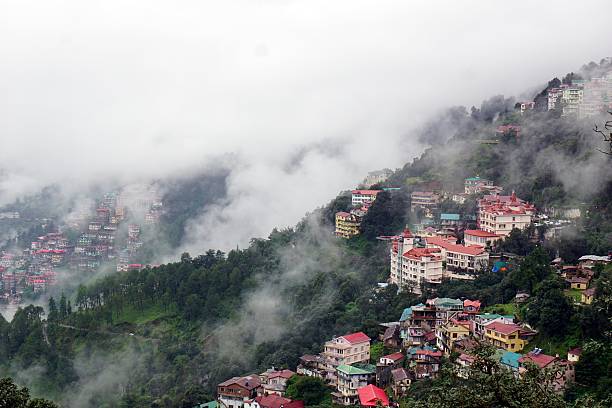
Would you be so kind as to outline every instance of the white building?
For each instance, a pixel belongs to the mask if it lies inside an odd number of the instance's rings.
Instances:
[[[508,236],[514,228],[521,229],[525,229],[530,225],[535,214],[535,207],[516,197],[514,191],[511,196],[486,196],[478,202],[478,217],[477,222],[479,229],[488,232],[504,237]]]
[[[489,247],[493,245],[496,241],[502,238],[502,237],[496,234],[489,232],[481,230],[464,230],[464,242],[466,246],[472,245],[476,245],[484,247]]]
[[[376,200],[377,195],[383,190],[352,190],[352,205],[357,206],[355,205],[369,204]]]

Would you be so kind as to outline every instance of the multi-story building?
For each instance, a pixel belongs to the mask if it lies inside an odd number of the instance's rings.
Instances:
[[[254,374],[242,377],[234,377],[217,385],[217,401],[220,408],[243,408],[246,401],[253,399],[257,396],[257,392],[260,385],[260,377]]]
[[[349,212],[337,212],[335,216],[335,235],[347,239],[359,235],[360,231],[361,218],[356,215]]]
[[[583,99],[583,86],[570,86],[563,89],[562,101],[563,105],[563,116],[574,115],[578,114],[579,108],[582,103]]]
[[[337,376],[336,391],[332,393],[332,398],[334,403],[342,405],[354,405],[359,401],[358,390],[359,389],[375,382],[376,370],[375,366],[367,364],[357,366],[347,365],[339,365],[336,370]]]
[[[464,244],[467,246],[471,246],[475,245],[485,247],[485,248],[493,246],[495,242],[502,238],[501,236],[492,233],[487,231],[479,230],[464,230]]]
[[[325,360],[326,379],[334,383],[336,380],[336,368],[341,365],[349,365],[357,363],[367,363],[370,358],[370,338],[362,332],[358,332],[334,338],[325,343],[322,356]]]
[[[287,369],[281,370],[275,370],[274,367],[260,374],[260,380],[261,386],[258,391],[258,395],[270,395],[274,394],[280,396],[284,396],[288,380],[297,373]]]
[[[531,110],[535,109],[535,102],[533,101],[522,101],[524,102],[519,102],[516,104],[518,109],[520,110],[521,115],[525,113],[527,110]]]
[[[365,204],[370,204],[376,200],[377,196],[382,190],[352,190],[352,204],[353,206]]]
[[[427,247],[439,249],[442,261],[446,263],[446,269],[449,273],[454,272],[476,273],[486,268],[488,264],[489,256],[488,252],[481,246],[469,246],[459,245],[449,240],[438,237],[425,237]]]
[[[393,173],[391,169],[385,169],[369,172],[366,178],[364,180],[362,184],[368,188],[376,184],[382,183],[387,180],[389,176]]]
[[[437,327],[436,330],[437,347],[446,354],[449,355],[454,349],[454,343],[457,341],[470,335],[470,330],[471,322],[467,320],[450,319],[445,323]]]
[[[464,190],[465,194],[473,194],[478,193],[480,188],[484,186],[493,186],[493,181],[489,180],[477,176],[475,177],[470,177],[465,179],[464,184]]]
[[[474,318],[473,333],[474,337],[480,339],[484,339],[485,330],[485,326],[493,321],[497,321],[506,324],[514,324],[514,317],[511,315],[505,315],[486,313],[481,314],[477,314]]]
[[[413,211],[417,208],[433,209],[437,207],[440,200],[440,195],[434,192],[430,191],[415,191],[411,193],[411,210]]]
[[[486,196],[482,199],[478,201],[478,215],[477,222],[479,229],[488,232],[504,237],[508,236],[513,229],[525,229],[530,225],[535,214],[535,206],[518,199],[513,191],[512,196]]]
[[[569,86],[565,85],[561,85],[561,86],[557,88],[553,88],[549,89],[547,94],[548,96],[548,110],[554,110],[558,108],[558,104],[560,104],[563,97],[564,90]]]
[[[517,352],[522,350],[529,340],[535,333],[520,326],[515,324],[506,324],[498,321],[494,321],[484,326],[484,338],[493,345],[504,350]]]
[[[297,367],[297,374],[302,375],[309,376],[323,379],[326,378],[326,373],[325,366],[326,368],[325,359],[320,355],[302,355],[299,360],[300,361]]]

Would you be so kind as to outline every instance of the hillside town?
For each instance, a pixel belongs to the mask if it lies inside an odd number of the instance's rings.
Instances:
[[[156,191],[142,186],[136,186],[117,192],[108,192],[93,206],[85,206],[82,210],[74,211],[67,217],[59,222],[48,219],[40,220],[41,230],[48,231],[41,235],[32,237],[28,248],[19,248],[15,245],[8,246],[1,251],[0,264],[0,304],[9,305],[19,305],[25,296],[35,296],[46,291],[57,284],[62,271],[71,272],[72,276],[80,275],[85,276],[106,267],[121,272],[143,268],[145,264],[138,262],[139,252],[143,245],[141,230],[144,226],[155,226],[158,222],[163,210],[163,204]],[[3,214],[3,218],[20,219],[19,211]]]
[[[479,299],[458,299],[433,297],[407,308],[392,322],[379,322],[379,337],[371,338],[362,332],[339,335],[322,344],[320,353],[300,356],[297,367],[278,369],[273,367],[262,373],[231,378],[217,386],[217,399],[198,407],[247,408],[304,407],[304,401],[293,400],[286,395],[287,384],[293,376],[321,379],[330,389],[331,402],[338,405],[367,407],[396,406],[413,383],[438,377],[444,361],[453,361],[458,376],[463,376],[476,359],[475,350],[484,343],[496,349],[494,358],[516,378],[521,378],[532,365],[552,374],[543,387],[560,394],[575,381],[575,366],[581,355],[581,347],[568,348],[565,354],[547,355],[537,347],[524,351],[539,332],[513,313],[494,313]],[[513,230],[522,231],[544,222],[553,227],[570,225],[578,209],[566,209],[555,215],[542,212],[513,192],[504,196],[504,188],[478,176],[465,178],[463,192],[441,191],[439,183],[429,183],[437,189],[413,191],[409,208],[420,215],[414,231],[407,227],[398,235],[377,237],[382,241],[388,242],[390,259],[388,280],[378,286],[396,285],[399,291],[422,295],[425,287],[431,292],[444,280],[473,280],[483,272],[504,273],[513,267],[516,254],[496,252],[496,244],[509,237]],[[591,285],[594,266],[612,264],[612,257],[584,254],[576,265],[568,265],[558,258],[550,265],[566,283],[566,292],[579,304],[590,305],[596,290]],[[358,189],[351,191],[351,210],[335,213],[335,235],[340,239],[349,239],[360,235],[360,224],[379,194],[385,191],[392,193],[396,189]],[[438,208],[443,199],[461,203],[470,199],[477,200],[476,212],[470,217],[462,217],[458,214],[440,212]],[[517,292],[513,304],[520,307],[529,297],[529,293]],[[371,188],[384,181],[378,172],[369,179]],[[385,352],[374,357],[373,347]]]

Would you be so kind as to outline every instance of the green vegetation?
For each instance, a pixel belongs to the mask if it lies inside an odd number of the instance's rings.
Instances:
[[[28,389],[24,387],[20,388],[9,378],[0,379],[0,408],[58,408],[55,404],[50,401],[38,398],[32,399],[30,397]]]

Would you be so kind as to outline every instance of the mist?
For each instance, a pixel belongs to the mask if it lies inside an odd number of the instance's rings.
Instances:
[[[339,191],[356,185],[370,170],[400,166],[425,148],[413,132],[443,107],[478,104],[491,94],[515,95],[588,62],[611,54],[605,39],[611,37],[609,1],[587,1],[579,4],[555,1],[499,3],[487,1],[455,2],[356,1],[331,3],[319,1],[162,2],[158,1],[84,2],[68,1],[10,1],[0,4],[0,137],[0,206],[51,184],[60,185],[64,194],[78,194],[94,184],[130,184],[193,174],[205,166],[231,166],[225,201],[207,209],[189,223],[183,249],[198,254],[211,247],[225,249],[246,245],[251,237],[266,236],[272,228],[295,224],[306,212],[326,202]],[[572,29],[565,29],[563,22],[571,21]]]

